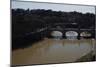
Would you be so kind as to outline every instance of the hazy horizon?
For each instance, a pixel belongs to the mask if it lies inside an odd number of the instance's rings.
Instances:
[[[14,9],[20,8],[25,9],[41,9],[50,10],[57,11],[70,12],[77,11],[75,12],[87,13],[91,13],[95,14],[95,6],[91,6],[81,5],[75,5],[71,4],[73,5],[69,4],[68,5],[66,4],[61,4],[49,3],[45,3],[35,2],[29,1],[31,2],[27,1],[12,1],[12,5],[11,8]]]

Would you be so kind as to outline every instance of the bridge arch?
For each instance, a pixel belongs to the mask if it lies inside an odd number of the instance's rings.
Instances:
[[[80,37],[83,38],[88,38],[92,36],[92,34],[91,33],[87,31],[84,31],[80,33]]]
[[[79,34],[75,31],[68,31],[64,33],[66,34],[65,35],[67,39],[77,39],[78,35]]]
[[[62,38],[63,37],[63,33],[60,31],[52,31],[51,34],[52,37],[57,38]]]

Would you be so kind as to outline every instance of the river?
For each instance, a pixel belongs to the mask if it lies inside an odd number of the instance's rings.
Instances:
[[[34,44],[30,47],[22,49],[14,50],[12,53],[12,64],[15,65],[20,65],[35,64],[41,64],[50,63],[54,63],[69,62],[74,62],[78,59],[92,51],[94,51],[94,55],[95,54],[95,50],[96,46],[95,47],[96,43],[95,45],[95,40],[90,39],[84,40],[86,39],[80,40],[73,40],[61,39],[45,38],[44,40],[36,43],[32,43]]]

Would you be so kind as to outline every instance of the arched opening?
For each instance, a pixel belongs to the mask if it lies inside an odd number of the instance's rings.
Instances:
[[[91,37],[92,34],[86,31],[82,32],[80,34],[81,39],[82,38],[87,38]]]
[[[52,31],[51,34],[52,37],[57,38],[62,38],[63,35],[62,32],[58,31]]]
[[[65,34],[66,38],[70,40],[77,39],[78,35],[79,34],[75,31],[67,31]]]

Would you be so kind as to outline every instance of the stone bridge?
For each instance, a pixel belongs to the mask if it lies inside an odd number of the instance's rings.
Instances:
[[[90,39],[91,38],[95,38],[95,29],[91,29],[87,28],[89,29],[83,28],[79,28],[79,26],[75,23],[70,23],[72,24],[66,23],[68,24],[64,23],[66,24],[62,23],[58,23],[56,24],[50,25],[50,24],[46,26],[43,28],[37,30],[33,32],[25,33],[24,37],[25,36],[30,35],[38,36],[36,37],[42,37],[40,38],[45,37],[51,37],[51,33],[54,31],[58,31],[62,33],[64,38],[66,33],[67,32],[72,31],[77,33],[78,34],[78,38],[82,37],[81,36],[80,37],[81,33],[87,32],[85,33],[90,33],[91,35]]]
[[[67,32],[72,31],[77,33],[78,34],[78,38],[80,38],[82,33],[85,33],[83,32],[91,34],[91,37],[89,38],[95,38],[95,29],[86,29],[74,28],[50,28],[49,30],[50,36],[53,31],[58,31],[62,33],[64,38],[66,33]]]

